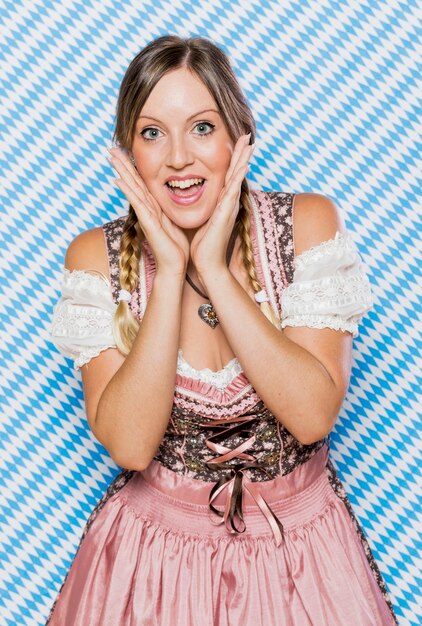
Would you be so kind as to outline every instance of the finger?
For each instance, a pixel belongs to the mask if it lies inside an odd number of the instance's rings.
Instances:
[[[236,167],[237,163],[242,152],[244,147],[248,145],[248,135],[244,135],[239,137],[238,141],[236,143],[234,151],[232,155],[230,164],[226,175],[225,183],[226,185]]]
[[[239,160],[237,165],[234,169],[232,173],[225,186],[221,190],[224,197],[226,191],[232,188],[233,184],[235,186],[240,182],[242,181],[246,173],[249,169],[249,154],[247,159]],[[239,179],[238,176],[239,172],[242,172],[242,178]]]
[[[119,160],[128,170],[132,175],[138,173],[135,166],[134,165],[130,160],[127,155],[124,151],[118,148],[114,148],[110,150],[111,156]]]
[[[140,200],[146,202],[147,198],[143,187],[140,185],[138,183],[128,170],[128,169],[124,167],[122,163],[116,159],[113,158],[112,163],[113,166],[116,170],[119,175],[121,180],[135,193]]]
[[[238,161],[241,153],[243,149],[247,144],[246,134],[240,137],[236,143],[234,151],[232,155],[230,163],[227,171],[226,176],[225,185],[232,175]]]
[[[172,220],[166,215],[164,211],[162,211],[160,205],[159,206],[157,202],[157,206],[161,209],[157,212],[158,219],[161,224],[170,228],[171,229],[178,228]]]
[[[113,166],[117,170],[119,174],[123,174],[125,170],[141,188],[145,191],[145,184],[141,176],[135,166],[131,162],[128,158],[126,154],[120,150],[114,147],[113,151],[109,150],[112,155],[110,159]]]
[[[237,171],[240,167],[244,167],[245,165],[249,165],[249,160],[255,147],[255,144],[250,145],[246,144],[243,148],[238,157],[237,161],[233,164],[233,168],[230,169],[232,170],[226,174],[228,174],[227,179],[225,184],[230,185],[231,180],[233,176],[235,176]]]
[[[243,172],[243,177],[239,180],[243,180],[243,178],[246,174],[249,169],[249,159],[254,149],[254,145],[250,146],[248,144],[243,152],[242,156],[238,160],[237,164],[232,173],[226,184],[227,189],[231,187],[234,181],[235,187],[238,183],[238,172],[241,171]]]
[[[116,156],[112,156],[110,160],[112,166],[117,172],[126,182],[133,181],[133,185],[136,185],[143,189],[143,182],[140,178],[135,172],[133,167],[129,168],[123,160]]]
[[[234,196],[240,195],[241,191],[241,185],[246,175],[249,170],[249,163],[241,165],[238,169],[233,176],[228,188],[228,192]]]
[[[141,200],[148,205],[149,210],[154,209],[158,217],[161,212],[161,208],[153,196],[149,191],[141,176],[134,166],[130,162],[126,156],[122,151],[119,151],[119,155],[111,158],[110,160],[113,166],[125,182],[132,187],[133,190],[140,195]]]
[[[142,227],[142,221],[145,220],[146,222],[154,216],[153,212],[149,209],[148,205],[142,202],[139,197],[130,186],[124,180],[120,179],[116,179],[115,182],[118,187],[125,195],[130,204],[136,209],[137,215]]]
[[[221,219],[225,223],[231,223],[233,216],[237,215],[239,208],[239,200],[241,192],[241,184],[249,168],[248,164],[239,167],[235,173],[233,174],[229,183],[225,188],[223,195],[217,205],[216,209],[213,214],[212,220],[214,224],[216,220]]]
[[[130,203],[139,210],[143,209],[145,215],[145,208],[151,216],[152,214],[161,225],[161,218],[162,212],[160,206],[144,184],[142,186],[137,184],[137,181],[131,175],[129,171],[120,164],[118,167],[120,176],[120,179],[116,179],[116,183],[126,196]]]
[[[227,205],[227,209],[228,213],[227,216],[229,220],[233,212],[237,212],[239,208],[238,202],[241,194],[242,190],[241,191],[242,182],[246,174],[249,169],[249,165],[240,166],[233,176],[227,188],[226,194],[222,204]]]

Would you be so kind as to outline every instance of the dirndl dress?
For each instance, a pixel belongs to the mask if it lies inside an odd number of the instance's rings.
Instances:
[[[144,471],[121,469],[89,516],[71,565],[52,605],[46,626],[261,626],[389,626],[397,623],[390,597],[365,535],[355,515],[329,455],[330,436],[307,446],[297,441],[261,401],[236,357],[219,372],[193,369],[179,349],[174,402],[166,433],[152,462]],[[52,331],[53,342],[66,355],[74,358],[76,369],[114,344],[106,321],[112,319],[119,287],[116,269],[118,245],[125,218],[119,218],[104,225],[110,265],[110,282],[91,272],[65,270],[61,298],[55,309]],[[349,330],[355,337],[360,316],[371,307],[367,280],[350,237],[338,235],[295,262],[303,271],[310,262],[314,273],[317,263],[326,268],[335,261],[337,278],[342,258],[345,280],[354,282],[353,298],[333,322],[335,310],[319,313],[312,322]],[[254,223],[251,228],[258,274],[277,304],[276,271],[268,251],[272,235],[282,232],[285,245],[291,228],[293,194],[253,192]],[[153,284],[154,262],[146,241],[136,299],[131,302],[132,311],[141,318]],[[304,324],[304,308],[295,314],[296,288],[304,274],[290,272],[290,280],[281,292],[285,325]],[[94,304],[98,331],[81,333],[80,320]],[[287,245],[283,246],[284,276],[289,278]],[[270,211],[278,217],[278,229],[268,229]],[[353,275],[347,251],[354,253],[355,271]]]

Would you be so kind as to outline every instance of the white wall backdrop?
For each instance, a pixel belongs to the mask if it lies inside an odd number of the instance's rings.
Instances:
[[[420,172],[420,50],[421,15],[415,1],[338,0],[223,1],[201,2],[182,0],[141,2],[104,0],[52,1],[5,0],[0,4],[1,146],[1,398],[1,514],[0,623],[11,626],[44,624],[51,604],[71,562],[88,515],[119,469],[90,432],[85,415],[80,372],[49,343],[49,326],[59,290],[65,250],[73,236],[127,212],[126,200],[113,183],[115,177],[106,148],[111,140],[118,87],[130,60],[153,38],[165,34],[208,36],[228,53],[257,120],[257,140],[249,178],[253,186],[271,190],[321,192],[336,200],[353,235],[370,276],[376,307],[365,316],[354,344],[354,363],[349,391],[332,435],[332,457],[381,568],[402,626],[421,624],[420,510],[416,479],[420,465],[418,405],[420,380],[420,295],[415,284],[420,267],[418,233],[421,183]]]

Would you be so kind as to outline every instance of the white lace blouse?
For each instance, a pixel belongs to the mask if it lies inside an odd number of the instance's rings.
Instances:
[[[295,257],[295,269],[292,283],[282,292],[282,314],[281,327],[292,326],[305,326],[315,328],[329,327],[333,329],[352,332],[353,337],[358,336],[358,325],[364,313],[371,309],[374,303],[370,284],[362,261],[349,230],[342,233],[337,231],[334,238],[324,241]]]
[[[295,269],[292,283],[282,292],[282,309],[281,328],[288,326],[305,326],[313,328],[328,328],[351,332],[354,338],[358,333],[358,325],[364,313],[373,308],[373,299],[370,284],[356,247],[349,232],[337,232],[334,238],[324,241],[295,257]],[[52,342],[62,354],[74,360],[74,369],[80,368],[103,350],[116,346],[112,330],[112,319],[117,306],[113,300],[108,279],[100,272],[94,273],[90,270],[70,270],[63,268],[61,295],[54,309],[50,333]],[[211,383],[222,389],[243,369],[237,359],[232,359],[223,369],[216,372],[206,368],[198,371],[185,361],[179,348],[177,367],[178,373]]]

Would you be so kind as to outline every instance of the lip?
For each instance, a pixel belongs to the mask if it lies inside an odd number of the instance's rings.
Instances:
[[[192,194],[184,197],[178,196],[172,192],[170,188],[166,185],[164,185],[171,200],[177,204],[182,205],[188,205],[196,203],[202,195],[207,184],[205,179],[204,182],[200,188]],[[201,178],[200,176],[196,178]]]
[[[164,182],[164,184],[172,180],[182,181],[183,180],[187,180],[193,178],[204,179],[204,177],[198,174],[192,173],[194,174],[190,174],[183,176],[176,176],[178,175],[169,176]]]

